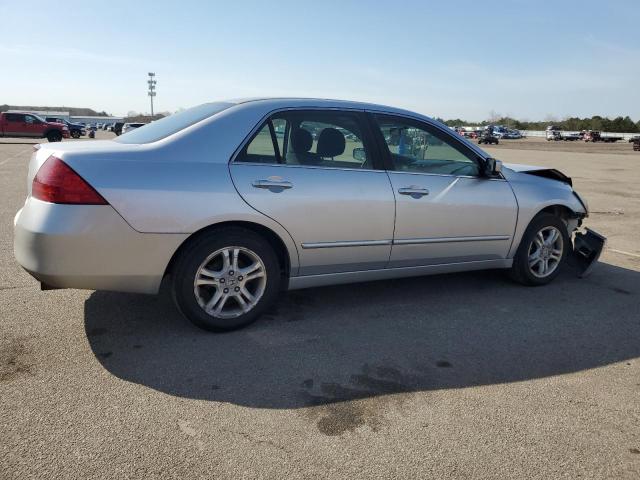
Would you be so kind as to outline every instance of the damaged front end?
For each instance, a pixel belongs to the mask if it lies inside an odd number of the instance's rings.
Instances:
[[[561,182],[569,186],[571,194],[577,201],[580,207],[572,208],[576,213],[569,215],[561,209],[555,213],[565,219],[569,234],[575,232],[573,243],[573,249],[567,260],[570,265],[576,270],[579,277],[584,278],[591,273],[606,244],[606,238],[598,233],[588,228],[581,229],[583,219],[588,216],[589,208],[586,201],[573,189],[573,179],[556,169],[536,166],[504,163],[503,166],[514,172]]]

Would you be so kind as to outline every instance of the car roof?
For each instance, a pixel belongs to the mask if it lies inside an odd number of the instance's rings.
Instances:
[[[295,106],[296,107],[325,108],[339,108],[365,110],[393,113],[430,118],[428,116],[404,109],[378,104],[346,100],[314,98],[294,97],[258,97],[256,98],[243,98],[227,100],[228,103],[237,104],[245,104],[254,102],[262,104],[267,104],[275,109]]]

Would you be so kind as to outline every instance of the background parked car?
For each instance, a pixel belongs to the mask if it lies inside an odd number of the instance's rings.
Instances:
[[[118,136],[122,134],[122,129],[124,125],[124,123],[122,122],[115,122],[112,127],[112,131]]]
[[[584,134],[583,138],[585,142],[593,142],[614,143],[624,138],[620,136],[609,135],[603,136],[600,131],[589,130]]]
[[[495,126],[488,126],[481,132],[478,138],[478,144],[499,144],[499,139],[496,135],[494,130]]]
[[[58,142],[65,138],[70,138],[70,133],[68,127],[62,123],[48,122],[35,114],[16,112],[4,112],[0,114],[0,137],[29,138],[47,138],[49,142]]]
[[[519,139],[523,138],[522,134],[518,130],[512,129],[507,129],[507,130],[502,136],[503,139]]]
[[[83,124],[69,122],[68,120],[59,118],[51,117],[46,117],[46,121],[48,122],[65,124],[68,127],[71,137],[76,139],[87,134],[86,130]]]
[[[144,123],[125,123],[122,128],[122,134],[127,133],[127,132],[143,126],[146,124]]]

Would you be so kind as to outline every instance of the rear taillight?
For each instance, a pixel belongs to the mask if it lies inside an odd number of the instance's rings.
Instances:
[[[39,169],[33,181],[32,188],[32,196],[40,200],[52,203],[65,204],[102,205],[107,204],[106,200],[69,166],[61,160],[54,156],[50,156]]]

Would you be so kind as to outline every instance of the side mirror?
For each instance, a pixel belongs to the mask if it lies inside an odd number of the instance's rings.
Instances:
[[[502,161],[490,157],[485,160],[485,172],[484,170],[485,175],[490,177],[495,176],[500,174],[502,170]]]
[[[365,149],[362,147],[357,147],[353,149],[352,155],[354,159],[361,162],[365,162],[366,160],[366,156]]]

